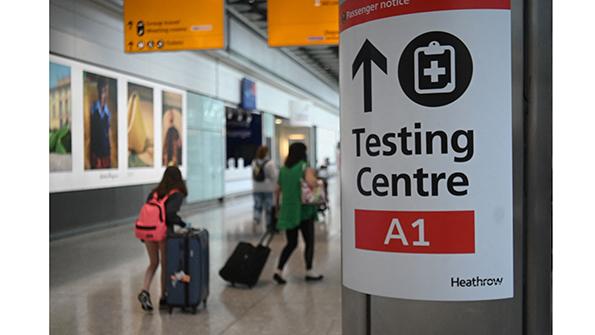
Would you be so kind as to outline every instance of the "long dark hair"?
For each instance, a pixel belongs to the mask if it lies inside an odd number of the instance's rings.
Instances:
[[[307,149],[306,145],[300,142],[296,142],[289,146],[289,152],[284,165],[289,168],[293,167],[296,164],[301,161],[307,161],[307,152],[306,154]]]
[[[161,180],[158,186],[154,189],[153,189],[152,193],[157,192],[158,198],[162,198],[170,192],[171,190],[176,189],[181,192],[185,196],[187,196],[187,189],[181,173],[178,167],[174,166],[167,167]]]

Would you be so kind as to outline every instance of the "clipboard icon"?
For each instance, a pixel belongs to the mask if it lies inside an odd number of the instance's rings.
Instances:
[[[433,41],[428,44],[430,45],[417,48],[414,53],[414,88],[416,93],[423,94],[452,93],[456,87],[456,71],[455,58],[456,56],[454,47],[450,45],[440,45],[438,41]]]

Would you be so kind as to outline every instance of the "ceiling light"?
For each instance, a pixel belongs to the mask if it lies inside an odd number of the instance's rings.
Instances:
[[[305,140],[305,135],[301,134],[290,134],[288,138],[290,139],[288,140],[299,141]]]

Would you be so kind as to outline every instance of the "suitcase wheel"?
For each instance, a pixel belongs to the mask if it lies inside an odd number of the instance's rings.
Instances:
[[[173,310],[173,307],[169,307],[168,309],[168,313],[171,314],[172,314]]]
[[[207,299],[205,299],[203,300],[204,308],[208,307],[207,306]]]
[[[181,308],[182,312],[186,312],[186,308],[184,307]]]

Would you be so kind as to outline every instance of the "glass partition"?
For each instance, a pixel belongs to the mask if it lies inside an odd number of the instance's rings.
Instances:
[[[193,202],[216,199],[224,196],[225,143],[225,118],[223,102],[210,98],[189,92],[187,95],[188,123],[188,173],[187,178],[188,194],[188,202]]]

